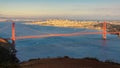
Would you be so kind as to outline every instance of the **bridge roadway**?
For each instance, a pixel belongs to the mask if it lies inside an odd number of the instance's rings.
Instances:
[[[96,34],[103,34],[103,32],[76,32],[74,33],[70,33],[62,34],[64,33],[58,34],[50,34],[38,35],[26,36],[16,36],[15,39],[18,40],[23,39],[36,38],[43,38],[48,37],[61,36],[76,36],[83,35]],[[107,32],[107,34],[120,34],[120,32]],[[12,39],[12,38],[11,37],[11,39]]]

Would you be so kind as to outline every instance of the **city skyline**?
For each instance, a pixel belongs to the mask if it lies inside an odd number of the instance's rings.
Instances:
[[[107,17],[109,18],[118,19],[119,16],[120,18],[120,7],[119,9],[120,3],[119,5],[120,1],[120,0],[1,0],[0,5],[0,16],[9,17],[31,17],[48,16],[78,16],[83,17],[81,16],[89,17],[93,17],[91,18],[95,17],[99,18],[100,17],[106,18]]]

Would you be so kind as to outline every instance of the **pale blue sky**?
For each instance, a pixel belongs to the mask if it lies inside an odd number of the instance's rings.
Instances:
[[[119,8],[120,4],[120,0],[0,0],[0,15],[3,16],[48,16],[52,15],[53,17],[53,15],[58,16],[111,16],[113,17],[120,16],[120,6]]]

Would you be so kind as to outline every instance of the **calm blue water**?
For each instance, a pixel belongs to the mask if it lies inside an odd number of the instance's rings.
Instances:
[[[26,61],[30,59],[37,58],[57,57],[60,56],[68,56],[76,58],[93,57],[97,58],[102,61],[107,60],[111,60],[115,62],[119,62],[120,64],[120,38],[114,35],[107,35],[107,40],[105,41],[101,39],[102,35],[98,35],[100,34],[96,35],[82,35],[78,36],[62,37],[51,37],[35,39],[31,39],[17,40],[16,42],[17,56],[21,61]],[[23,24],[23,22],[17,22],[16,25],[16,34],[17,36],[32,35],[46,34],[53,33],[64,33],[81,32],[89,32],[93,31],[91,32],[97,31],[95,30],[82,29],[72,28],[64,28],[56,27],[46,26],[28,25]],[[0,36],[6,38],[11,36],[11,23],[9,22],[3,22],[5,23],[0,23]],[[8,27],[4,28],[2,28],[6,26]]]

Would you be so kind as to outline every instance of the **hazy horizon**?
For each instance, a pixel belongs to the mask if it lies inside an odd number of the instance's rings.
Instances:
[[[66,17],[75,17],[77,18],[78,17],[82,18],[80,17],[87,17],[87,19],[111,19],[120,20],[119,18],[120,16],[120,6],[119,8],[120,4],[119,5],[120,1],[120,0],[1,0],[0,3],[0,17],[14,17],[12,18],[18,17],[16,18],[25,17],[31,18],[46,17],[64,17],[68,18]]]

